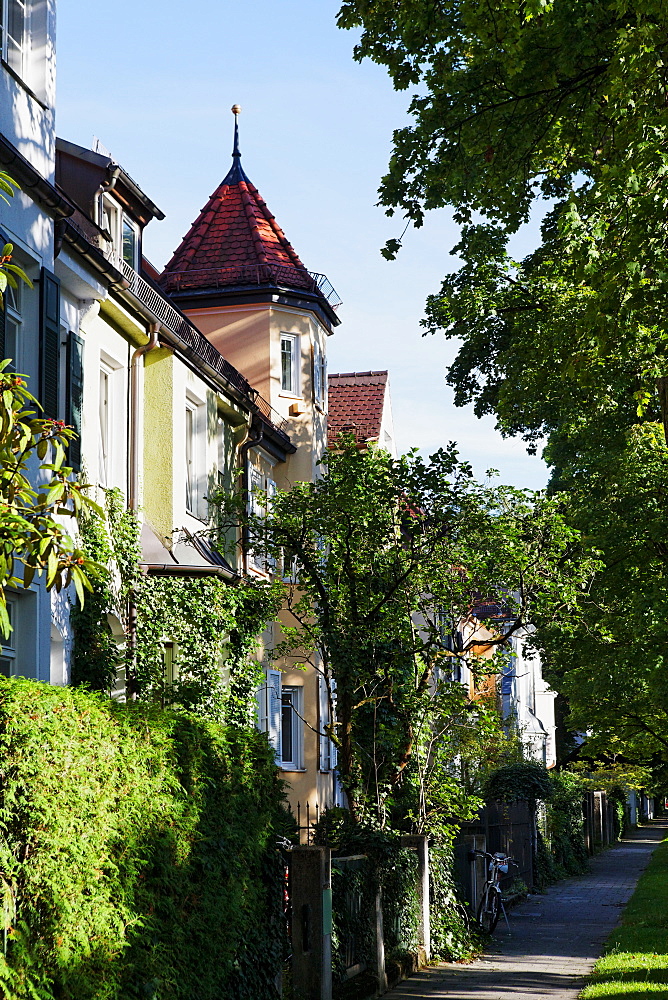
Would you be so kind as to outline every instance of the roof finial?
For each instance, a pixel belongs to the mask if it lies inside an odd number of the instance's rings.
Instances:
[[[234,104],[231,109],[235,119],[234,134],[234,140],[233,157],[240,158],[241,155],[239,147],[238,117],[242,109],[240,105]]]

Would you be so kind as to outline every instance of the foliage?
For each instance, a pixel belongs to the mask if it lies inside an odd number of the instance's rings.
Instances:
[[[114,686],[119,669],[127,667],[128,647],[115,636],[109,623],[109,615],[113,615],[127,631],[127,601],[131,586],[137,578],[138,542],[135,517],[124,506],[121,490],[107,490],[105,494],[105,520],[88,516],[82,517],[79,523],[79,533],[82,549],[102,567],[84,606],[78,601],[71,610],[71,619],[74,637],[71,678],[74,685],[86,684],[90,689],[110,692]]]
[[[277,612],[279,590],[252,582],[234,587],[212,578],[159,578],[139,575],[139,525],[135,514],[125,508],[120,490],[106,491],[105,520],[84,518],[79,529],[84,549],[105,567],[84,607],[78,605],[72,612],[75,639],[72,681],[108,693],[115,684],[119,669],[124,668],[138,699],[156,702],[164,707],[181,708],[240,726],[250,723],[258,683],[257,636],[264,623]],[[166,677],[164,651],[166,641],[174,645],[174,678]],[[130,598],[137,606],[134,634],[129,622],[128,605]],[[109,624],[109,614],[117,619],[123,635],[115,637]]]
[[[522,800],[527,800],[533,810],[538,800],[547,801],[552,797],[554,791],[550,775],[542,763],[530,759],[510,764],[500,768],[491,774],[486,785],[486,797],[510,803]]]
[[[458,461],[454,447],[437,453],[427,462],[413,453],[394,461],[385,451],[358,449],[354,441],[341,439],[339,449],[323,458],[323,475],[312,483],[299,483],[272,498],[270,512],[250,514],[243,502],[223,491],[211,499],[219,507],[219,545],[225,548],[226,526],[239,520],[256,553],[283,563],[289,624],[281,624],[284,639],[273,655],[310,666],[324,677],[330,703],[329,735],[338,747],[338,768],[355,821],[371,819],[382,827],[392,820],[417,831],[428,829],[431,818],[459,814],[463,804],[456,761],[488,722],[484,702],[471,703],[458,675],[463,665],[479,676],[496,673],[504,655],[493,651],[537,616],[551,622],[568,615],[592,570],[591,562],[575,563],[569,557],[576,536],[565,525],[554,502],[512,488],[481,486],[472,479],[470,467]]]
[[[219,580],[208,578],[148,578],[139,586],[137,593],[137,682],[141,698],[204,714],[211,718],[230,721],[238,725],[249,725],[253,714],[255,694],[261,681],[261,666],[257,659],[257,637],[265,622],[276,614],[280,593],[274,588],[251,582],[232,587]],[[163,651],[165,640],[174,643],[176,675],[171,684],[165,673]]]
[[[7,287],[15,288],[19,285],[17,279],[32,287],[32,283],[21,267],[15,264],[11,263],[14,249],[12,243],[6,243],[0,250],[0,308],[4,308],[4,294]],[[0,171],[0,200],[10,204],[9,199],[13,197],[18,186],[11,176],[4,171]]]
[[[606,943],[603,957],[596,962],[591,981],[582,994],[583,1000],[593,1000],[598,997],[613,996],[621,1000],[630,1000],[646,993],[664,997],[668,990],[668,915],[665,903],[668,892],[668,844],[665,840],[655,850],[646,869],[641,876],[631,900],[623,910],[621,926],[614,931]]]
[[[225,728],[183,713],[170,713],[149,705],[119,705],[79,688],[61,689],[22,680],[0,681],[0,860],[4,945],[0,958],[0,995],[10,1000],[91,1000],[129,1000],[152,997],[156,1000],[213,1000],[223,996],[260,1000],[275,996],[273,980],[281,958],[281,900],[275,839],[283,821],[281,785],[266,738],[252,729]]]
[[[430,925],[432,954],[444,961],[457,961],[471,956],[472,947],[472,935],[467,913],[458,896],[453,876],[454,862],[452,848],[430,845],[429,855],[430,867]]]
[[[86,495],[81,485],[72,480],[72,469],[64,465],[67,444],[74,432],[60,421],[40,418],[34,408],[40,406],[27,389],[25,377],[5,370],[10,361],[0,363],[0,632],[9,635],[10,625],[6,608],[6,592],[8,588],[28,588],[36,575],[44,575],[47,589],[60,590],[74,584],[79,600],[83,602],[84,589],[91,590],[90,577],[97,575],[98,567],[75,544],[61,522],[62,518],[78,518],[84,509],[92,516],[100,511]],[[37,462],[39,475],[34,475]]]
[[[355,55],[385,64],[396,87],[418,89],[411,102],[412,124],[395,132],[390,169],[381,186],[381,204],[420,225],[426,210],[450,205],[463,228],[457,253],[462,266],[428,302],[426,329],[459,339],[459,350],[447,376],[458,404],[474,403],[477,414],[493,413],[503,434],[522,434],[533,449],[546,439],[545,455],[553,469],[552,488],[568,502],[568,522],[581,531],[586,552],[602,554],[602,571],[581,598],[582,628],[557,628],[541,637],[550,681],[570,699],[574,725],[591,732],[584,752],[652,764],[665,782],[668,759],[668,709],[666,624],[668,415],[665,237],[668,118],[666,57],[668,10],[662,0],[606,0],[591,4],[561,0],[483,5],[467,0],[454,4],[424,0],[345,0],[338,17],[342,27],[363,29]],[[512,259],[507,243],[542,198],[548,203],[538,248],[522,260]],[[400,241],[385,250],[392,257]]]

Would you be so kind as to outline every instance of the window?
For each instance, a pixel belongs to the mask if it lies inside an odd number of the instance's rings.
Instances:
[[[7,370],[20,372],[22,368],[21,354],[22,308],[22,298],[23,292],[21,284],[17,288],[13,288],[8,285],[5,294],[5,356],[12,361]]]
[[[109,486],[110,460],[110,408],[111,400],[110,387],[111,371],[104,365],[99,372],[98,440],[98,478],[101,486]]]
[[[313,367],[313,385],[314,401],[321,409],[325,408],[326,402],[327,386],[326,355],[316,343],[314,348]]]
[[[302,688],[283,686],[281,690],[281,748],[280,763],[283,768],[296,770],[301,768],[302,751],[301,753],[302,714],[301,707]]]
[[[122,222],[122,257],[125,262],[135,270],[138,270],[138,251],[139,243],[138,230],[137,226],[133,223],[124,215]]]
[[[2,17],[2,57],[7,63],[21,78],[25,77],[27,69],[28,36],[28,12],[26,0],[0,0],[0,10]]]
[[[301,770],[303,766],[303,689],[299,687],[282,685],[282,671],[268,669],[266,673],[266,682],[258,693],[258,727],[267,734],[276,755],[277,763],[286,770]]]
[[[249,462],[248,475],[249,492],[248,505],[249,513],[256,517],[266,517],[270,507],[272,498],[276,495],[277,487],[275,481]],[[263,543],[263,538],[249,535],[248,544],[248,558],[250,566],[261,572],[269,572],[274,570],[276,566],[276,559],[267,553]]]
[[[186,405],[185,418],[186,460],[186,507],[188,511],[193,511],[196,503],[196,469],[195,464],[196,444],[195,440],[196,426],[196,417],[194,409]]]
[[[299,377],[299,335],[281,334],[281,390],[298,396],[300,392]]]
[[[16,599],[8,596],[7,601],[7,612],[12,630],[6,638],[3,634],[0,638],[0,673],[4,677],[13,677],[16,672]]]

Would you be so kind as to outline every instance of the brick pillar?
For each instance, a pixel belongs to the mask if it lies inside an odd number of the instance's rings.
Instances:
[[[296,995],[305,1000],[331,1000],[332,994],[331,932],[332,928],[331,879],[331,853],[329,847],[294,847],[291,853],[290,889],[292,909],[292,962],[293,984]]]
[[[417,853],[419,865],[418,872],[418,896],[420,905],[419,940],[424,949],[427,963],[430,959],[431,955],[430,921],[429,850],[427,837],[421,836],[406,835],[401,837],[401,843],[402,847],[414,848]]]

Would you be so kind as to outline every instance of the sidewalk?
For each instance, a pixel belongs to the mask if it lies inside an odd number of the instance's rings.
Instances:
[[[656,822],[632,833],[617,846],[591,859],[591,874],[567,879],[550,888],[545,895],[535,895],[509,912],[510,936],[502,916],[493,938],[493,945],[483,959],[467,965],[445,964],[424,970],[406,981],[386,995],[387,1000],[440,1000],[523,1000],[543,998],[558,1000],[575,1000],[601,951],[603,943],[619,921],[621,909],[632,895],[635,885],[653,850],[666,834],[668,822]]]

